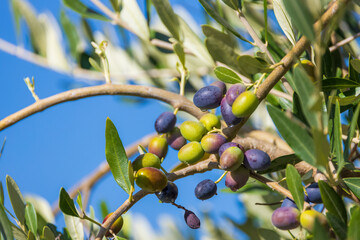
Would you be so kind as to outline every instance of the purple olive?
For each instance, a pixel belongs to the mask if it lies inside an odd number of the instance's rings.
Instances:
[[[180,150],[186,143],[187,142],[185,138],[181,135],[180,129],[176,127],[174,127],[169,133],[168,131],[167,137],[167,141],[170,146],[171,147],[176,150]]]
[[[215,86],[221,89],[221,90],[224,96],[226,93],[227,89],[225,83],[220,81],[216,81],[211,84],[209,85],[214,86]]]
[[[193,99],[193,103],[199,108],[203,110],[211,109],[216,108],[221,105],[220,104],[221,100],[223,96],[223,94],[221,89],[215,86],[207,86],[202,88],[196,92]]]
[[[226,149],[220,157],[220,166],[223,170],[232,171],[233,171],[240,167],[240,166],[243,162],[244,158],[244,154],[242,150],[240,148],[236,147],[230,147]]]
[[[261,171],[265,170],[270,167],[271,160],[268,154],[263,151],[256,149],[251,149],[245,152],[244,164],[248,169],[257,171]]]
[[[222,135],[218,134],[206,134],[201,140],[201,145],[205,152],[213,154],[217,153],[220,147],[221,146],[226,142],[226,138]]]
[[[225,185],[230,188],[233,192],[235,192],[245,185],[247,182],[249,178],[249,170],[242,166],[241,166],[234,171],[232,171],[227,173],[225,181]]]
[[[321,197],[320,190],[318,184],[319,183],[313,183],[306,187],[306,191],[307,195],[305,193],[305,201],[315,203],[321,203],[323,202]]]
[[[219,149],[219,156],[223,155],[222,154],[227,148],[232,147],[236,147],[240,148],[244,153],[245,151],[245,149],[241,145],[234,142],[228,142],[226,143],[225,143],[222,145],[221,146]]]
[[[283,200],[283,201],[281,205],[281,207],[290,207],[297,208],[297,206],[294,201],[287,197]]]
[[[240,94],[246,90],[246,87],[244,85],[240,84],[235,84],[230,87],[226,94],[226,100],[229,105],[232,106],[235,100]]]
[[[208,179],[204,180],[199,183],[198,184],[195,189],[195,195],[198,199],[203,200],[209,199],[215,195],[217,190],[217,185],[212,181],[213,180]]]
[[[155,124],[155,130],[159,133],[166,133],[172,130],[174,127],[176,123],[176,116],[174,113],[170,112],[164,112],[156,119]]]
[[[187,225],[192,229],[196,229],[200,228],[200,220],[192,211],[186,210],[185,211],[184,218]]]
[[[290,230],[296,228],[300,225],[300,212],[296,208],[290,207],[282,207],[275,210],[272,215],[272,224],[276,227],[282,230]]]

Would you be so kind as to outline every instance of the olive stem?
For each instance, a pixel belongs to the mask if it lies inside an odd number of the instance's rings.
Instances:
[[[168,173],[160,164],[160,168],[167,176]]]
[[[147,153],[147,151],[142,145],[138,145],[138,151],[140,155]]]
[[[187,75],[186,69],[184,69],[184,66],[180,72],[181,76],[180,85],[180,93],[178,93],[182,96],[184,96],[185,92],[186,79],[186,75]]]
[[[224,172],[220,177],[220,178],[213,183],[217,184],[225,177],[228,172],[229,171],[224,171]]]
[[[132,202],[133,200],[133,193],[135,189],[134,188],[133,184],[132,183],[130,190],[129,198],[129,202]]]
[[[267,73],[263,73],[260,78],[261,79],[257,80],[257,82],[254,87],[254,94],[256,94],[257,90],[261,83],[264,78],[265,78],[266,74]]]
[[[296,237],[292,234],[290,230],[288,230],[289,234],[291,235],[292,239],[295,239],[296,240]]]
[[[177,204],[174,202],[170,203],[180,209],[183,209],[184,211],[188,210],[186,208],[182,206]]]
[[[179,108],[175,108],[173,114],[176,115],[177,115]]]
[[[89,217],[84,213],[84,217],[83,215],[82,219],[87,220],[101,227],[101,223],[100,223],[93,219]]]

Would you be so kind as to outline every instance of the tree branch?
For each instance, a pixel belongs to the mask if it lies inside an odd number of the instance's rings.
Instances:
[[[344,39],[341,41],[335,44],[329,48],[329,51],[332,52],[345,45],[349,43],[359,37],[360,37],[360,33],[358,33],[354,35],[345,39]]]
[[[154,87],[134,85],[122,85],[106,84],[97,86],[75,89],[60,93],[44,99],[40,100],[33,104],[5,118],[0,121],[0,131],[10,126],[23,119],[57,104],[93,96],[108,95],[116,95],[139,96],[139,97],[156,99],[162,101],[171,105],[175,108],[179,108],[179,110],[184,111],[198,118],[205,114],[188,99],[178,94],[174,93]]]

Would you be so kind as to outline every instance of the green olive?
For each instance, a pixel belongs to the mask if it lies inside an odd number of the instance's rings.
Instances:
[[[121,229],[123,225],[123,219],[121,215],[116,221],[115,219],[115,222],[111,225],[110,230],[116,235]],[[105,237],[111,237],[113,236],[110,231],[107,231],[105,235]],[[104,223],[113,213],[110,213],[104,218],[103,223]]]
[[[135,178],[136,184],[141,188],[149,192],[158,192],[164,189],[167,185],[168,180],[166,176],[163,172],[156,168],[150,167],[144,167],[137,171]]]
[[[195,141],[199,142],[201,139],[206,133],[207,132],[205,127],[204,126],[201,122],[191,121],[186,121],[182,123],[180,127],[180,131],[183,137],[188,140],[191,141]]]
[[[209,131],[213,130],[214,127],[218,129],[222,126],[221,125],[219,117],[214,114],[210,113],[207,113],[201,117],[199,121],[204,125],[207,131]]]
[[[239,118],[242,117],[247,117],[251,115],[255,110],[259,104],[259,100],[258,99],[254,93],[250,91],[245,91],[238,96],[234,102],[232,106],[232,112],[235,116]]]
[[[198,142],[193,141],[185,145],[179,150],[178,155],[179,160],[183,162],[188,164],[192,164],[200,160],[201,160],[204,155],[204,151],[202,148],[200,143]]]
[[[302,227],[303,227],[310,232],[312,232],[315,224],[315,219],[318,219],[319,223],[324,226],[327,226],[327,221],[325,216],[319,212],[318,212],[314,210],[307,210],[303,212],[302,212],[300,216],[300,223]]]
[[[133,170],[136,171],[137,171],[142,168],[147,167],[153,167],[159,169],[160,169],[161,165],[161,161],[160,161],[159,157],[152,153],[146,153],[140,155],[134,160],[132,164],[133,166]]]

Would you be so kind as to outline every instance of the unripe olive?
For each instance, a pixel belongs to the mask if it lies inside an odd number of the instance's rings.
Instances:
[[[180,150],[186,143],[186,139],[182,136],[179,128],[175,127],[174,127],[172,131],[170,131],[167,135],[167,141],[170,146],[174,149],[176,150]]]
[[[186,223],[190,228],[195,229],[201,228],[200,227],[200,221],[198,217],[191,211],[187,210],[185,210],[184,218]]]
[[[300,224],[299,220],[300,214],[299,210],[295,208],[291,207],[282,207],[275,210],[272,215],[272,222],[274,226],[282,230],[290,230],[298,227]]]
[[[121,215],[111,226],[112,227],[108,228],[116,235],[121,229],[123,225],[123,219]],[[109,230],[105,233],[105,237],[111,237],[113,236],[110,232]],[[104,219],[102,223],[103,223],[114,213],[109,213]]]
[[[205,152],[213,154],[217,153],[221,145],[222,145],[226,142],[226,138],[222,135],[218,134],[208,134],[204,136],[201,141],[201,145]]]
[[[302,227],[303,227],[310,232],[312,232],[315,224],[315,219],[318,219],[319,223],[324,226],[327,226],[327,221],[325,216],[319,212],[318,212],[314,210],[307,210],[300,214],[300,223]]]
[[[249,178],[249,170],[242,166],[240,166],[240,167],[233,171],[230,171],[226,174],[225,185],[230,188],[233,192],[235,192],[245,185],[247,182]]]
[[[150,167],[144,167],[137,171],[135,178],[136,184],[141,188],[149,192],[158,192],[165,188],[167,185],[168,180],[166,176],[163,172],[156,168]]]
[[[238,96],[234,102],[232,106],[232,112],[235,116],[239,118],[242,117],[247,117],[251,115],[255,110],[259,104],[259,100],[258,99],[254,93],[250,91],[245,91]]]
[[[146,153],[140,155],[134,160],[132,164],[133,166],[133,170],[136,171],[137,171],[142,168],[147,167],[153,167],[159,169],[160,169],[161,163],[159,157],[152,153]]]
[[[236,147],[228,147],[223,153],[220,158],[220,165],[222,169],[229,171],[233,171],[240,167],[244,159],[244,154],[242,150],[240,148]]]
[[[198,161],[202,158],[204,154],[204,150],[202,148],[200,143],[193,141],[195,142],[191,142],[182,147],[178,153],[178,156],[179,160],[183,162],[188,164],[192,164]]]
[[[150,153],[152,153],[156,155],[161,159],[161,158],[165,158],[168,151],[168,145],[167,141],[165,137],[157,136],[153,138],[152,138],[150,142],[149,143],[148,149]]]
[[[315,77],[315,65],[310,61],[306,59],[302,60],[301,61],[301,65],[306,72],[309,78],[312,82],[315,82],[316,78]],[[294,68],[298,67],[299,65],[299,63],[296,63],[294,66]]]
[[[201,139],[206,133],[207,132],[205,127],[204,126],[201,122],[191,121],[186,121],[181,124],[180,129],[182,136],[186,139],[190,141],[195,141],[200,142]]]
[[[214,127],[218,129],[221,127],[221,123],[219,117],[214,114],[210,113],[207,113],[201,117],[199,121],[204,125],[207,131],[209,131],[213,130]]]

